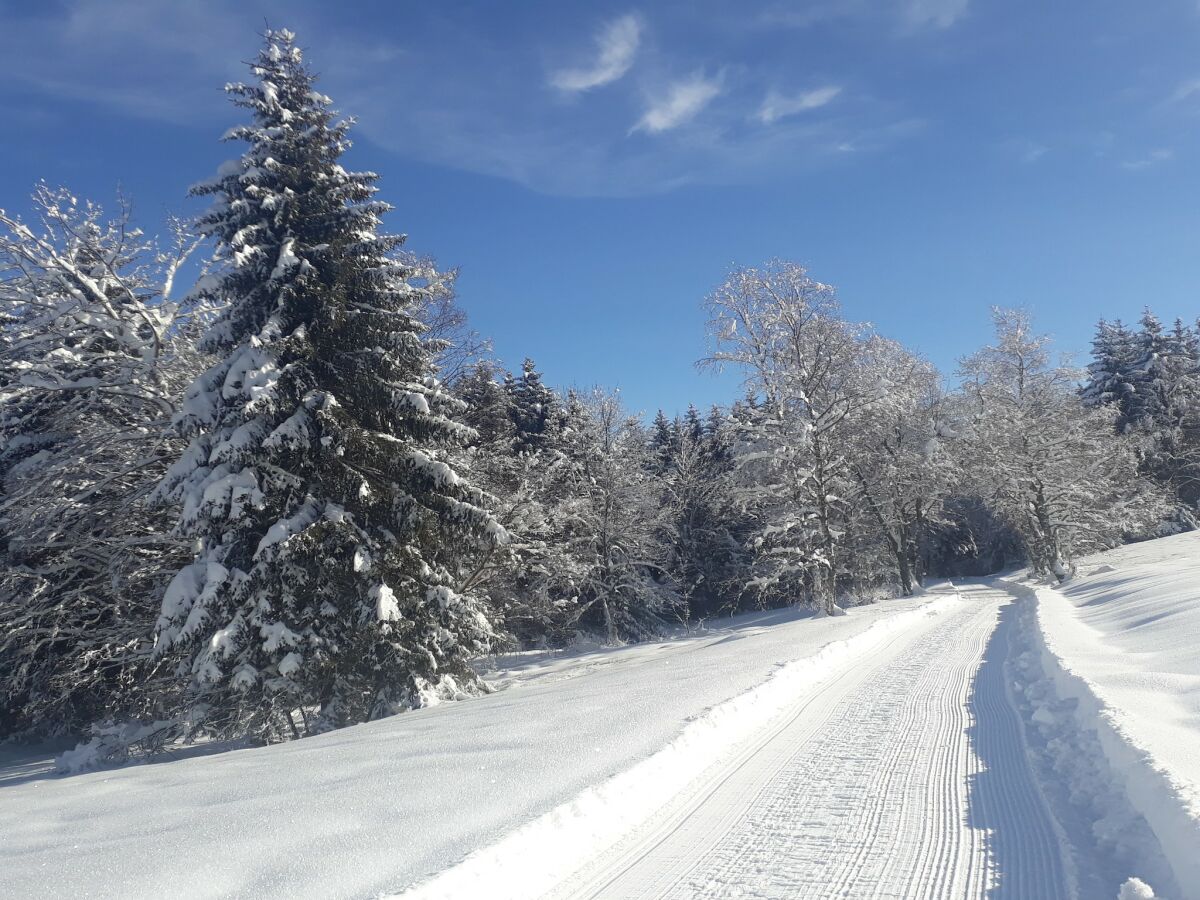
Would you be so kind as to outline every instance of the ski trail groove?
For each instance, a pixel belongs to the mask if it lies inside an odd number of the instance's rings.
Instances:
[[[966,586],[963,607],[894,637],[869,662],[843,673],[770,728],[726,765],[698,780],[689,793],[548,896],[641,900],[652,898],[871,898],[1068,900],[1071,895],[1060,839],[1027,762],[1019,720],[1006,694],[1004,667],[1008,633],[1000,627],[999,610],[1013,598],[988,586]]]
[[[624,876],[630,867],[662,846],[703,806],[705,811],[699,819],[708,829],[707,844],[700,841],[683,854],[676,854],[657,861],[658,868],[635,896],[640,897],[659,897],[694,865],[697,856],[710,848],[735,822],[742,809],[740,803],[729,803],[729,796],[719,791],[751,765],[754,772],[769,773],[769,777],[760,777],[753,796],[746,801],[750,806],[758,802],[758,795],[769,790],[771,781],[787,763],[787,756],[778,756],[778,750],[787,746],[776,741],[783,732],[812,734],[822,728],[833,708],[824,692],[819,692],[804,699],[756,739],[751,741],[729,762],[699,779],[688,794],[677,798],[674,805],[661,813],[652,824],[636,831],[619,846],[626,848],[610,860],[611,854],[602,854],[599,864],[593,864],[587,887],[583,892],[576,886],[564,894],[561,890],[551,892],[550,897],[604,897],[615,882]],[[838,686],[856,676],[854,668],[845,668],[834,675],[824,688],[836,694]],[[907,632],[901,632],[888,638],[877,652],[886,653],[907,640]]]

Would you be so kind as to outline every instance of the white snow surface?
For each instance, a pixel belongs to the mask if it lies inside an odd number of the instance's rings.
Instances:
[[[1041,622],[1063,660],[1090,684],[1127,729],[1161,766],[1200,802],[1200,531],[1132,545],[1084,560],[1080,574],[1059,591],[1042,591],[1040,609]],[[1069,605],[1054,600],[1065,596]]]
[[[1004,668],[1013,596],[986,584],[963,588],[963,599],[944,600],[892,628],[877,626],[816,659],[789,664],[767,683],[700,718],[664,751],[513,834],[439,877],[400,896],[406,900],[460,897],[638,900],[743,898],[757,900],[825,900],[832,897],[1063,900],[1075,896],[1062,835],[1054,824],[1025,755],[1017,712],[1006,700]],[[664,801],[655,780],[689,783]],[[702,752],[724,741],[728,730],[735,733],[721,753]]]
[[[704,630],[672,640],[614,649],[520,655],[502,661],[508,667],[490,675],[503,690],[468,702],[445,704],[291,743],[63,777],[25,759],[0,769],[0,896],[187,897],[364,897],[403,890],[438,873],[659,752],[708,711],[763,684],[784,664],[816,654],[829,644],[854,638],[872,625],[946,599],[936,595],[855,608],[846,616],[820,619],[790,611],[766,612],[710,622]]]
[[[699,716],[664,748],[602,784],[590,788],[446,872],[402,895],[413,900],[450,900],[454,898],[487,896],[493,900],[515,900],[546,895],[595,857],[654,816],[715,765],[736,758],[742,745],[803,699],[822,691],[836,675],[889,647],[889,638],[921,624],[921,620],[961,605],[958,595],[949,593],[921,608],[880,620],[852,637],[827,644],[813,655],[787,663],[762,684],[723,703]]]
[[[1010,579],[939,586],[923,597],[855,608],[847,616],[818,618],[787,611],[745,615],[655,644],[509,655],[488,672],[499,692],[275,747],[238,750],[68,777],[52,775],[48,762],[0,762],[0,896],[200,897],[625,898],[993,897],[1020,900],[1200,897],[1200,538],[1187,533],[1083,559],[1078,575],[1057,589]]]
[[[1101,847],[1136,869],[1131,874],[1154,876],[1153,889],[1188,900],[1200,900],[1200,651],[1200,533],[1194,532],[1128,546],[1082,560],[1078,575],[1060,588],[1036,587],[1036,662],[1026,659],[1021,664],[1040,669],[1023,689],[1059,780],[1065,781]]]

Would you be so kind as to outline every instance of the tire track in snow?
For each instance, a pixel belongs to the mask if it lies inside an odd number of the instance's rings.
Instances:
[[[824,898],[835,897],[926,898],[997,897],[1056,900],[1070,896],[1059,840],[1026,759],[1019,722],[1006,696],[1002,667],[1007,635],[997,630],[997,611],[1012,598],[994,589],[967,588],[965,607],[891,641],[871,662],[827,685],[721,775],[712,777],[686,808],[622,845],[577,888],[553,896],[616,898]]]

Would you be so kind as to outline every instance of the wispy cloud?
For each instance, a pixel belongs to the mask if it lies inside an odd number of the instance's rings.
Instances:
[[[928,28],[945,29],[956,23],[967,11],[969,0],[878,0],[811,0],[803,4],[791,3],[777,3],[767,6],[757,17],[758,23],[771,27],[807,28],[841,20],[899,22],[901,35]]]
[[[642,21],[636,14],[626,14],[607,24],[596,37],[597,57],[590,65],[561,69],[551,74],[550,81],[552,86],[567,92],[579,92],[609,84],[622,78],[633,65],[641,39]]]
[[[1023,163],[1030,164],[1037,162],[1048,152],[1050,148],[1044,145],[1030,143],[1020,152],[1020,158]]]
[[[767,93],[766,87],[805,84],[807,63],[789,53],[783,60],[742,45],[722,24],[705,21],[703,40],[677,23],[700,29],[692,13],[664,11],[651,47],[648,24],[637,12],[603,21],[594,33],[595,48],[548,64],[542,50],[560,33],[590,36],[578,13],[556,5],[519,5],[503,18],[526,42],[488,28],[464,28],[461,19],[431,14],[364,30],[315,3],[287,3],[283,0],[207,0],[204,5],[153,0],[61,0],[62,10],[11,17],[0,30],[0,53],[11,62],[12,78],[0,87],[0,103],[45,111],[56,122],[67,121],[80,100],[120,116],[174,123],[207,142],[242,114],[228,108],[221,84],[248,77],[242,61],[253,56],[263,19],[295,29],[339,109],[360,119],[357,134],[398,159],[384,183],[384,191],[407,177],[403,161],[431,164],[506,179],[544,193],[580,196],[632,196],[667,191],[682,184],[752,184],[839,164],[839,148],[873,152],[910,138],[903,108],[858,97],[834,116],[801,114],[835,98],[816,91]],[[562,103],[553,90],[574,96],[591,91],[588,103]],[[753,127],[770,98],[770,127]],[[231,151],[210,140],[213,160]],[[879,20],[888,29],[897,19],[888,11]],[[629,140],[634,131],[655,139]]]
[[[968,0],[908,0],[904,5],[903,17],[908,25],[915,28],[930,27],[944,29],[956,23],[967,12]]]
[[[253,46],[253,33],[225,9],[183,3],[166,5],[147,0],[73,0],[52,14],[11,17],[5,12],[5,27],[0,30],[0,53],[9,63],[7,70],[12,80],[51,99],[95,103],[138,118],[184,124],[226,108],[218,88],[222,82],[239,76],[244,70],[234,54],[213,52],[223,47]]]
[[[756,25],[772,29],[780,27],[802,29],[833,21],[861,16],[867,12],[869,4],[861,0],[814,0],[803,5],[787,2],[779,2],[771,3],[757,13],[754,20]]]
[[[658,133],[673,129],[691,120],[723,91],[722,77],[709,78],[700,71],[684,79],[672,83],[662,95],[653,100],[630,132],[644,131],[650,133]]]
[[[1121,163],[1122,168],[1132,171],[1137,171],[1149,168],[1172,160],[1176,154],[1169,148],[1162,148],[1151,151],[1143,157]]]
[[[1168,97],[1166,101],[1169,104],[1176,104],[1184,102],[1190,99],[1200,93],[1200,78],[1195,78],[1181,83]]]
[[[877,152],[900,141],[908,139],[922,132],[927,126],[927,122],[916,117],[897,120],[883,124],[864,128],[848,138],[839,141],[831,147],[837,154],[855,154]]]
[[[783,118],[825,106],[842,93],[841,86],[829,85],[793,95],[784,95],[773,89],[766,96],[756,115],[759,121],[765,124],[771,124]]]
[[[1025,165],[1031,165],[1039,161],[1050,151],[1050,147],[1042,143],[1024,138],[1013,138],[1000,143],[999,148],[1007,158],[1014,158]]]

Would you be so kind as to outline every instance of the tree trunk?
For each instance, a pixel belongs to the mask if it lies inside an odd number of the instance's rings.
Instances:
[[[1037,488],[1035,505],[1034,509],[1041,543],[1042,563],[1045,574],[1053,574],[1060,583],[1069,578],[1070,570],[1063,556],[1056,532],[1052,522],[1043,488],[1040,483]]]
[[[607,636],[608,643],[613,646],[617,645],[618,641],[617,632],[610,605],[607,594],[602,597],[602,608]]]
[[[914,581],[907,549],[903,541],[891,541],[898,568],[902,591],[905,596],[912,596],[914,592]]]

